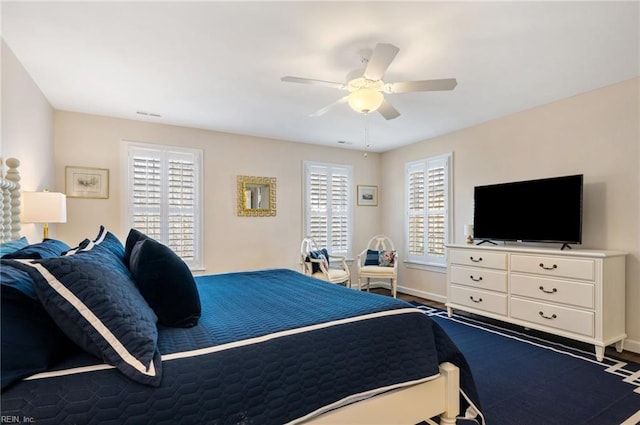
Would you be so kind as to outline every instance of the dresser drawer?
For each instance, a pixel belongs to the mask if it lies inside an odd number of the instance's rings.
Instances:
[[[594,308],[594,285],[591,283],[583,283],[542,277],[529,275],[514,274],[511,275],[511,294],[516,295],[571,305],[586,308]]]
[[[482,310],[489,312],[506,316],[507,312],[507,298],[506,294],[500,294],[452,285],[450,288],[449,297],[449,301],[456,304]]]
[[[450,250],[448,254],[450,263],[454,264],[476,266],[497,269],[506,270],[507,262],[507,254],[505,253],[490,252],[479,250]]]
[[[525,255],[517,255],[515,254],[511,256],[511,271],[515,272],[532,273],[549,276],[553,276],[586,280],[593,281],[595,276],[595,260],[581,259]]]
[[[503,271],[498,271],[489,269],[455,266],[450,266],[450,277],[451,283],[471,286],[477,288],[503,292],[507,292],[507,273]]]
[[[511,317],[529,322],[591,337],[594,337],[594,321],[595,316],[594,312],[585,311],[522,299],[513,296],[510,301],[511,313]]]

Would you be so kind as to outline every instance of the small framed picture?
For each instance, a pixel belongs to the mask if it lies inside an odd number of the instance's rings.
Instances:
[[[378,206],[378,187],[370,185],[357,185],[357,204],[360,206]]]
[[[65,166],[65,190],[67,197],[77,198],[109,199],[109,169],[69,166]]]

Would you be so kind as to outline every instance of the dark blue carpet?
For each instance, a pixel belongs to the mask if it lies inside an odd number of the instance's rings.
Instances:
[[[637,419],[624,424],[636,424],[640,415],[640,365],[606,356],[603,362],[597,362],[593,353],[593,347],[567,341],[551,342],[549,335],[525,331],[519,327],[456,315],[450,319],[444,311],[415,303],[441,325],[465,356],[473,372],[487,425],[620,425],[633,416]],[[545,335],[544,340],[535,335]]]

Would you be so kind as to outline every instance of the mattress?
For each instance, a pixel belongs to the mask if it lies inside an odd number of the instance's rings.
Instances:
[[[196,278],[203,313],[197,326],[190,328],[158,327],[158,348],[162,356],[162,381],[158,389],[136,382],[85,353],[78,353],[64,361],[52,370],[29,377],[3,392],[1,400],[2,415],[48,425],[73,424],[275,424],[292,423],[385,391],[433,379],[438,376],[438,363],[449,361],[461,368],[461,407],[463,411],[470,401],[479,407],[473,379],[463,356],[438,325],[416,308],[400,300],[353,290],[307,277],[291,270],[276,269],[204,276]]]

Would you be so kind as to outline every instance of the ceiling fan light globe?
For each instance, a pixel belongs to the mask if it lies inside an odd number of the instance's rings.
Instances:
[[[351,108],[357,112],[366,114],[377,110],[382,104],[384,100],[384,97],[382,93],[376,90],[367,88],[363,88],[352,92],[348,97],[348,103]]]

